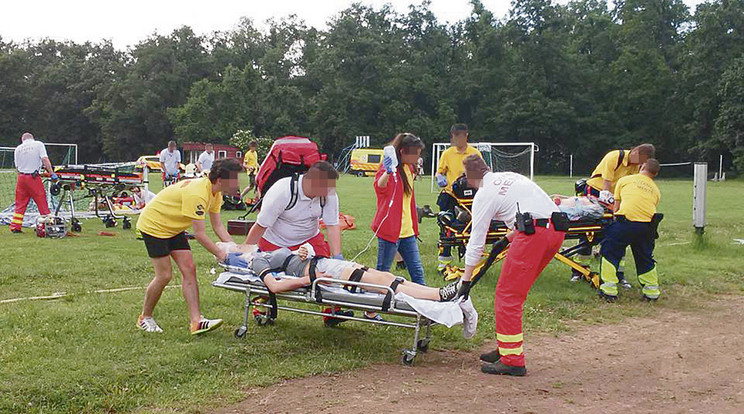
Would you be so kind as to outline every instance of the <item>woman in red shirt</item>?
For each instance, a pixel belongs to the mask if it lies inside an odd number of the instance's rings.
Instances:
[[[375,177],[374,186],[377,198],[377,210],[371,226],[378,239],[378,251],[377,270],[384,271],[389,271],[397,251],[400,253],[406,265],[412,281],[421,285],[425,284],[424,273],[416,238],[418,234],[418,224],[414,192],[414,180],[418,159],[424,146],[420,138],[410,133],[403,133],[396,136],[390,144],[395,150],[398,168],[394,167],[396,161],[386,155]]]

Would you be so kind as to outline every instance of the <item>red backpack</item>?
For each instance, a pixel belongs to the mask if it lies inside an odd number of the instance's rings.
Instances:
[[[327,156],[320,153],[317,144],[308,138],[293,136],[288,136],[276,139],[269,152],[260,167],[256,177],[258,190],[260,195],[264,195],[275,182],[283,178],[297,175],[305,173],[313,163],[323,160],[326,160]]]

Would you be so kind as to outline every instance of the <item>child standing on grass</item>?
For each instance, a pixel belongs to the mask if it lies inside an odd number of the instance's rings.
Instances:
[[[192,335],[202,334],[215,329],[222,324],[222,319],[206,319],[201,315],[195,264],[185,232],[189,227],[193,227],[195,239],[222,262],[227,256],[206,234],[204,220],[208,214],[213,231],[223,243],[232,241],[221,221],[220,212],[222,201],[222,193],[235,194],[239,191],[238,174],[241,170],[240,164],[235,160],[223,159],[214,162],[208,177],[183,181],[162,190],[144,209],[137,223],[137,228],[142,234],[146,249],[151,259],[156,275],[147,287],[142,312],[139,316],[137,326],[147,332],[163,332],[153,318],[153,311],[165,287],[172,278],[171,257],[182,273],[182,291],[188,306],[190,321],[190,330]]]

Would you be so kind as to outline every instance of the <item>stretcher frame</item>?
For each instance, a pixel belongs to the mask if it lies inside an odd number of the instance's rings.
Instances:
[[[333,318],[394,327],[414,329],[412,347],[403,349],[401,362],[405,365],[412,366],[419,352],[423,353],[427,352],[431,339],[431,327],[437,323],[411,308],[407,309],[400,306],[400,301],[395,300],[395,293],[391,287],[369,283],[321,277],[315,279],[309,287],[275,294],[277,301],[277,310],[294,312],[307,315]],[[359,288],[370,288],[386,291],[391,297],[389,308],[384,310],[379,306],[326,298],[327,294],[319,294],[321,285],[342,287],[349,286],[355,286]],[[244,338],[247,333],[249,322],[252,318],[251,308],[256,305],[270,310],[273,306],[271,304],[254,301],[254,299],[262,297],[267,298],[270,294],[268,288],[247,283],[239,283],[219,282],[219,277],[211,286],[244,293],[245,297],[244,306],[244,314],[242,323],[234,332],[234,336],[239,339]],[[414,318],[414,322],[406,323],[385,320],[381,321],[337,314],[335,310],[336,306],[347,309],[372,312],[410,318]],[[331,306],[330,313],[326,313],[287,305],[278,305],[279,300],[290,303],[315,304],[321,306]],[[274,319],[267,313],[253,318],[258,326],[263,326],[274,324]],[[220,264],[224,268],[233,273],[240,273],[245,274],[245,270]]]
[[[601,282],[598,273],[572,259],[576,255],[587,248],[591,248],[599,244],[604,239],[604,229],[615,219],[611,213],[605,213],[601,219],[571,221],[569,228],[566,232],[566,240],[576,240],[580,242],[570,247],[563,247],[553,258],[581,274],[586,282],[590,283],[594,288],[598,288]],[[439,221],[440,229],[440,239],[438,243],[440,248],[447,246],[457,248],[459,258],[464,257],[466,245],[470,237],[470,230],[472,226],[472,219],[460,230]],[[473,281],[478,282],[493,264],[504,258],[509,246],[501,250],[492,249],[489,253],[474,269]],[[507,235],[510,231],[504,222],[493,221],[487,234],[486,243],[491,245]],[[453,197],[457,202],[457,206],[463,209],[472,217],[472,199],[459,199],[451,190],[443,190]]]

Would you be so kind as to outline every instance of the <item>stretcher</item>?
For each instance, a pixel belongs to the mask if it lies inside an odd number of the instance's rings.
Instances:
[[[59,202],[55,210],[55,215],[59,215],[60,209],[66,198],[70,208],[72,231],[80,231],[81,225],[75,214],[74,200],[73,193],[77,190],[85,191],[83,198],[94,198],[94,215],[102,220],[107,227],[114,227],[118,219],[123,220],[122,228],[127,229],[131,228],[131,223],[127,217],[116,214],[112,201],[112,197],[124,190],[133,186],[142,187],[147,183],[146,174],[138,168],[136,163],[111,163],[107,164],[95,164],[67,165],[55,167],[55,172],[59,179],[51,183],[49,191],[53,195],[59,197]],[[103,216],[99,210],[100,203],[108,210]]]
[[[234,332],[235,338],[242,338],[246,336],[249,320],[254,319],[259,326],[273,324],[278,311],[288,311],[302,314],[356,321],[388,326],[413,329],[412,347],[402,350],[402,364],[412,365],[418,353],[427,351],[431,338],[431,327],[437,323],[426,317],[407,302],[398,298],[391,287],[351,281],[320,277],[314,280],[311,286],[272,295],[257,275],[247,269],[219,264],[225,269],[211,285],[215,287],[244,293],[245,297],[243,322]],[[411,322],[385,321],[336,314],[336,307],[377,313],[413,319]],[[293,306],[293,304],[313,304],[323,306],[330,306],[330,313],[310,309],[306,306]],[[386,290],[387,294],[365,291],[364,288]],[[357,293],[351,293],[345,286],[358,286]],[[256,312],[255,317],[252,308],[266,308],[266,313]],[[280,278],[291,278],[283,273],[274,274]],[[260,299],[274,296],[273,300],[265,301]]]
[[[581,251],[599,244],[604,239],[604,230],[614,221],[614,216],[610,213],[605,213],[602,217],[594,219],[585,218],[571,221],[566,232],[566,240],[578,240],[576,244],[563,248],[555,255],[555,259],[580,273],[593,287],[598,288],[600,283],[599,275],[588,267],[581,265],[572,258]],[[456,194],[450,190],[446,190],[457,202],[454,213],[450,214],[440,213],[437,218],[440,230],[439,248],[450,247],[456,249],[461,260],[464,255],[467,243],[470,237],[471,221],[472,198],[458,198]],[[481,262],[475,267],[473,279],[474,283],[480,279],[492,265],[503,258],[508,250],[508,246],[503,249],[491,249]],[[503,221],[493,220],[487,235],[486,246],[491,245],[503,238],[510,231]],[[446,279],[455,279],[461,274],[461,270],[448,265],[444,275]]]

